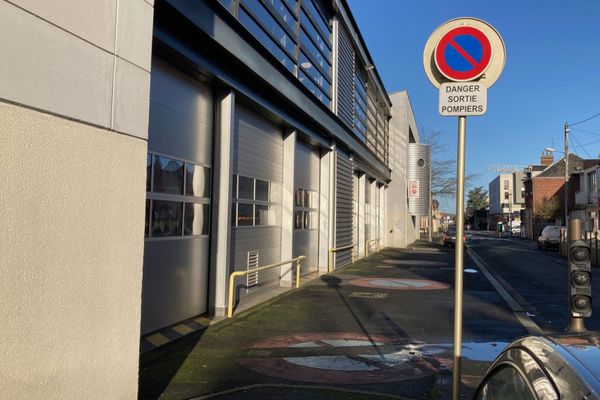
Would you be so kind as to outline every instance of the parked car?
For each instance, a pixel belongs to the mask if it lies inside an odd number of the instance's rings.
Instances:
[[[442,243],[444,247],[448,247],[453,246],[456,244],[456,228],[454,227],[450,227],[445,233],[443,238],[443,242]],[[463,237],[464,238],[464,242],[466,245],[467,239],[466,233]]]
[[[513,342],[498,356],[489,369],[477,390],[474,399],[479,400],[552,399],[600,399],[600,346],[600,334],[597,332],[581,334],[567,334],[555,336],[530,336]]]
[[[541,234],[538,238],[538,248],[541,249],[558,248],[560,244],[561,226],[551,225],[553,226],[546,226],[543,230]]]

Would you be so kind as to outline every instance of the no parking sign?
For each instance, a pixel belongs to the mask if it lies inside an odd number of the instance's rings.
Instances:
[[[426,74],[434,86],[439,87],[439,113],[444,116],[470,116],[483,115],[487,108],[487,89],[497,80],[503,69],[506,59],[504,42],[496,30],[490,25],[483,21],[472,18],[459,18],[445,23],[436,29],[427,41],[423,55],[424,66]]]

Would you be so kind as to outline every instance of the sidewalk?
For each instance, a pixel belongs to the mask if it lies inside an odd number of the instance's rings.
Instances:
[[[269,301],[179,340],[142,355],[140,365],[140,398],[186,399],[191,398],[240,399],[324,399],[450,398],[450,369],[452,361],[453,309],[453,253],[441,250],[439,245],[418,241],[407,249],[387,249],[316,279]],[[477,287],[477,291],[466,291],[463,356],[463,394],[468,398],[492,359],[503,349],[505,338],[513,338],[524,334],[501,299],[491,294],[493,289],[481,274],[465,274],[465,289]],[[464,268],[475,268],[469,259]]]

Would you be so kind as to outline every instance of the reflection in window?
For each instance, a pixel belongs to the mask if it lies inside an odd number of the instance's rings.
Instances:
[[[253,226],[253,205],[251,204],[238,203],[237,218],[237,226]]]
[[[255,200],[262,201],[269,201],[269,182],[257,179],[256,182],[256,193]]]
[[[193,236],[208,235],[209,227],[209,208],[208,204],[192,203],[185,203],[184,233],[184,235]]]
[[[210,197],[210,169],[202,166],[186,163],[186,195],[198,197]]]
[[[181,195],[183,194],[183,181],[184,177],[183,170],[183,162],[165,157],[156,155],[154,155],[153,191],[156,192]]]
[[[255,204],[255,226],[260,226],[273,225],[272,208],[267,205],[263,205]]]
[[[535,397],[524,378],[521,375],[514,367],[506,366],[493,373],[478,393],[476,397],[478,399],[511,400],[517,399],[524,400],[534,400]]]
[[[254,179],[242,176],[238,176],[238,199],[245,199],[254,200]]]
[[[181,236],[182,220],[182,203],[169,201],[152,200],[152,236],[156,237],[173,236]]]
[[[151,191],[151,180],[152,172],[151,168],[152,162],[152,156],[149,154],[147,154],[147,167],[146,174],[147,172],[146,183],[146,191],[149,192]]]
[[[294,214],[294,228],[298,230],[301,229],[303,229],[303,212],[301,211],[295,211]]]
[[[149,227],[150,207],[150,200],[146,199],[145,214],[145,237],[148,237],[149,233]]]

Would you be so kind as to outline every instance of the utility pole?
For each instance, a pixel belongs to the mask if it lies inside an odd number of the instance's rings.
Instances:
[[[568,191],[569,173],[569,150],[568,146],[569,132],[569,127],[568,123],[564,123],[564,153],[565,157],[564,159],[565,163],[564,190],[564,211],[565,215],[564,219],[565,225],[563,225],[567,228],[569,227],[568,220],[568,201],[569,195]],[[570,238],[567,239],[570,240]]]

